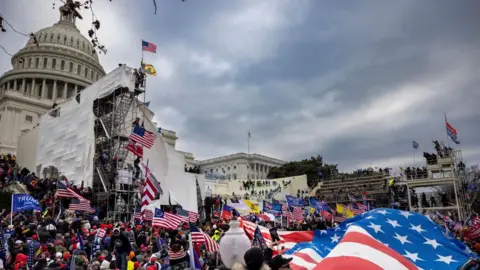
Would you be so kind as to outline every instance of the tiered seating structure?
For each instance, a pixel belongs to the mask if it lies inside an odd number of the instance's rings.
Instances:
[[[361,201],[363,193],[366,192],[368,200],[373,200],[377,207],[385,206],[389,205],[388,189],[387,180],[393,178],[384,172],[369,172],[366,174],[357,175],[351,174],[346,174],[337,176],[333,179],[326,179],[316,185],[310,194],[314,196],[318,193],[328,203],[334,204],[337,203],[349,203],[348,193],[351,193],[356,199]]]
[[[418,207],[412,204],[412,200],[410,192],[408,192],[408,198],[410,211],[437,211],[444,210],[448,211],[452,210],[457,212],[460,218],[465,218],[470,209],[466,199],[464,174],[460,172],[459,164],[463,163],[461,150],[453,150],[449,155],[442,158],[438,157],[435,159],[426,159],[428,173],[428,177],[424,178],[417,178],[414,176],[406,180],[406,184],[409,190],[413,188],[429,188],[439,186],[452,185],[455,193],[454,205],[447,206],[427,207]]]

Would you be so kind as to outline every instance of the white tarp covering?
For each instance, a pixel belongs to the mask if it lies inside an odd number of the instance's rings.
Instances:
[[[17,162],[20,166],[28,169],[32,172],[34,172],[39,176],[43,176],[41,172],[37,172],[36,161],[37,150],[39,143],[40,133],[40,129],[37,125],[36,127],[21,135],[18,140],[16,155],[17,153]]]
[[[168,172],[164,180],[160,182],[164,193],[157,202],[159,205],[179,204],[186,210],[194,212],[198,212],[196,182],[196,178],[200,175],[184,172],[184,154],[176,150],[171,146],[165,143],[164,145],[168,159]],[[152,164],[152,170],[155,163],[149,163],[149,168]],[[170,196],[170,202],[168,201]]]
[[[42,165],[42,169],[48,166],[54,166],[58,169],[60,174],[65,176],[76,185],[83,183],[85,187],[91,187],[93,179],[93,159],[95,150],[94,129],[94,125],[95,117],[93,113],[93,104],[96,99],[104,97],[108,95],[120,87],[126,87],[133,92],[135,79],[131,68],[122,65],[81,92],[80,104],[74,99],[59,106],[60,116],[54,117],[48,113],[42,116],[40,120],[40,137],[36,160],[37,165]]]
[[[167,155],[167,151],[165,147],[165,143],[161,134],[157,134],[155,141],[151,149],[144,148],[143,159],[144,161],[148,161],[149,169],[153,174],[157,180],[160,184],[164,194],[167,194],[167,190],[164,185],[169,169],[169,158]],[[157,128],[154,124],[151,119],[145,118],[144,125],[145,129],[152,132],[156,132]]]

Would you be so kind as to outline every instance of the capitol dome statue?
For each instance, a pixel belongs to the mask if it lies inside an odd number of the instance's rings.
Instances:
[[[53,106],[75,97],[74,96],[106,74],[99,62],[98,56],[90,41],[80,33],[75,24],[76,17],[73,12],[65,12],[60,7],[60,20],[52,26],[40,30],[28,39],[25,47],[12,56],[11,62],[13,69],[3,74],[0,78],[0,153],[15,153],[17,146],[18,137],[24,132],[31,129],[37,125],[41,115],[50,110]]]

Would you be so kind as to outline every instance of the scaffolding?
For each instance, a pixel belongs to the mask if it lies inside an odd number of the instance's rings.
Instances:
[[[95,136],[95,152],[94,163],[93,188],[97,205],[101,205],[107,202],[107,219],[114,221],[123,221],[130,220],[135,209],[137,191],[133,184],[121,184],[117,182],[118,174],[119,170],[128,170],[132,174],[133,168],[131,160],[127,160],[129,151],[126,148],[129,143],[129,136],[132,130],[132,125],[133,119],[137,118],[138,108],[138,96],[146,91],[143,86],[144,77],[136,72],[137,80],[134,91],[124,87],[120,87],[107,96],[94,101],[93,110],[96,117],[94,128]]]
[[[461,150],[453,150],[449,153],[441,157],[440,156],[430,157],[426,159],[426,166],[428,174],[420,177],[416,174],[406,181],[408,200],[410,211],[455,211],[460,219],[464,219],[470,211],[470,207],[466,201],[465,177],[460,164],[463,164]],[[453,188],[454,199],[454,203],[455,204],[431,207],[425,207],[421,205],[420,201],[415,205],[412,199],[411,189],[420,188],[428,188],[437,187],[439,186],[445,186]]]

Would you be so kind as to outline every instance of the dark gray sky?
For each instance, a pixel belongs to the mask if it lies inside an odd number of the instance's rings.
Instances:
[[[100,59],[108,72],[122,62],[135,67],[141,59],[141,38],[158,45],[157,54],[145,53],[145,61],[156,66],[158,76],[148,78],[148,97],[160,127],[176,131],[179,137],[177,149],[192,152],[199,160],[247,150],[247,131],[251,131],[251,151],[286,160],[292,160],[320,154],[330,163],[338,163],[341,169],[350,170],[367,166],[401,166],[413,163],[412,139],[420,144],[417,163],[422,162],[420,152],[433,150],[432,139],[446,140],[443,112],[458,131],[464,158],[471,164],[480,162],[480,120],[479,100],[480,62],[479,1],[456,2],[444,0],[416,1],[337,1],[237,0],[233,1],[211,0],[158,0],[158,13],[153,15],[153,2],[149,0],[95,1],[95,11],[102,24],[99,34],[100,41],[107,46],[108,54]],[[58,12],[52,9],[51,0],[6,0],[0,2],[0,13],[21,32],[32,32],[58,21]],[[14,53],[25,44],[26,39],[10,31],[0,35],[0,44]],[[0,53],[0,71],[10,70],[9,56]],[[79,26],[85,35],[90,19],[89,11],[83,11],[86,18]]]

